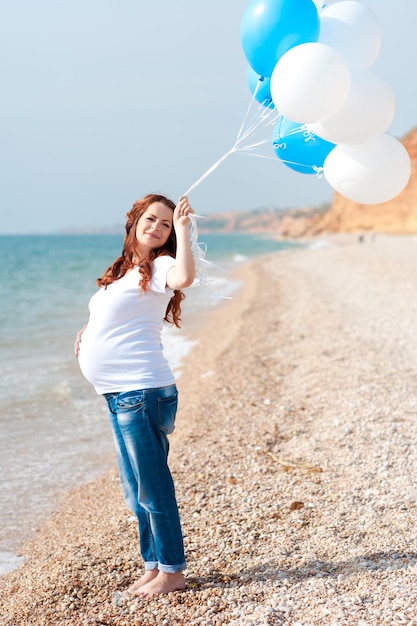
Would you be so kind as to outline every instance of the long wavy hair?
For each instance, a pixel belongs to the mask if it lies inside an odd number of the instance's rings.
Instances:
[[[136,230],[138,221],[151,204],[158,201],[174,211],[176,205],[171,200],[162,195],[154,194],[148,194],[142,199],[135,202],[132,208],[127,214],[123,249],[121,254],[96,282],[98,286],[106,288],[110,284],[124,276],[127,272],[137,265],[133,260],[139,256],[137,247]],[[138,267],[141,278],[138,285],[144,291],[149,290],[152,276],[152,263],[158,256],[167,255],[175,258],[177,246],[175,230],[172,226],[169,237],[165,244],[159,248],[153,249],[146,258],[140,260]],[[167,305],[164,321],[180,328],[181,303],[185,296],[181,290],[174,290],[174,294]]]

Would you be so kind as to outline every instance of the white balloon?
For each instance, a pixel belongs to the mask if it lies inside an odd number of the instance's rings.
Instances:
[[[405,187],[410,177],[411,171],[411,162],[407,151],[399,141],[390,135],[382,134],[371,142],[353,145],[337,145],[329,154],[325,160],[323,168],[325,178],[332,187],[343,196],[355,202],[363,204],[377,204],[386,202],[397,196]]]
[[[309,129],[318,136],[333,143],[362,143],[372,140],[387,130],[393,119],[395,112],[395,96],[393,91],[383,79],[368,70],[357,70],[351,72],[351,86],[347,98],[339,110],[333,115],[317,123],[309,125]]]
[[[347,64],[339,53],[332,47],[322,43],[314,42],[301,44],[290,49],[277,62],[270,79],[270,90],[272,99],[278,111],[285,117],[299,123],[312,123],[317,122],[332,115],[342,106],[348,95],[350,87],[350,71]]]
[[[319,42],[327,44],[339,51],[351,67],[366,69],[370,67],[379,55],[382,42],[382,29],[378,19],[370,9],[355,0],[342,0],[325,8],[320,13],[320,31]]]

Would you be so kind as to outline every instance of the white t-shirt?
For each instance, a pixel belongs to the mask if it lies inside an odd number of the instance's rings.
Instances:
[[[98,394],[168,386],[174,383],[174,376],[163,354],[161,339],[162,322],[169,302],[174,291],[166,287],[166,279],[168,270],[175,265],[175,259],[164,255],[154,260],[149,290],[144,292],[139,286],[140,276],[138,268],[133,269],[121,278],[95,293],[89,302],[90,318],[81,338],[79,357],[79,365],[84,376],[94,387]]]

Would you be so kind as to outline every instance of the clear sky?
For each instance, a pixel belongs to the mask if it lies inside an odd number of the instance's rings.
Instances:
[[[247,65],[240,43],[240,22],[248,0],[156,0],[2,0],[0,4],[0,181],[0,233],[53,232],[67,227],[98,228],[122,223],[134,200],[150,192],[161,192],[175,199],[231,148],[252,98],[246,80]],[[295,173],[276,159],[253,158],[240,152],[230,156],[189,197],[197,212],[205,213],[270,206],[294,207],[314,206],[332,199],[333,191],[324,178]],[[379,18],[383,31],[382,51],[371,69],[385,79],[396,95],[396,115],[388,131],[399,139],[417,125],[415,61],[417,57],[417,3],[413,0],[362,0]]]

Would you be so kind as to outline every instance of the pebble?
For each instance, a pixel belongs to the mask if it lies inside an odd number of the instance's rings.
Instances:
[[[417,246],[406,238],[377,238],[371,246],[358,246],[355,239],[341,245],[268,257],[241,268],[249,284],[226,307],[213,311],[212,326],[201,334],[179,380],[181,404],[170,454],[183,525],[189,569],[185,572],[188,591],[129,602],[121,592],[141,575],[135,526],[122,500],[116,471],[69,494],[58,514],[44,525],[26,550],[22,568],[1,578],[0,611],[5,626],[65,626],[153,626],[364,626],[392,624],[415,626],[417,606],[415,540],[416,502],[410,498],[409,477],[417,475],[417,402],[415,394],[417,338],[411,313],[417,311]],[[293,502],[304,503],[304,507],[288,507]]]

